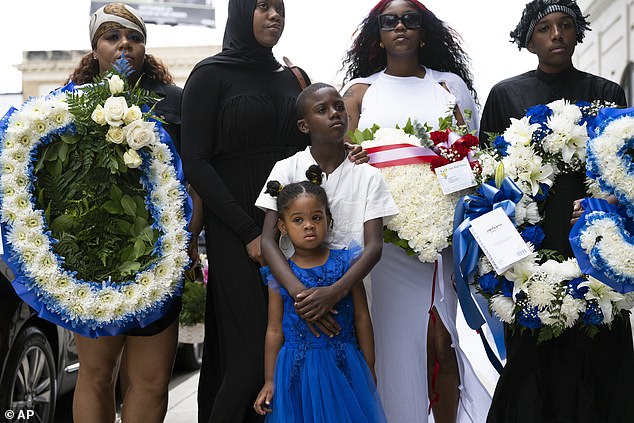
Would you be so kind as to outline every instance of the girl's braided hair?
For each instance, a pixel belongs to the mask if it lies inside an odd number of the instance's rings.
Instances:
[[[290,205],[292,201],[303,195],[313,195],[320,203],[324,205],[327,216],[332,226],[332,215],[329,208],[327,195],[325,191],[321,186],[323,170],[317,165],[311,165],[305,174],[308,180],[289,184],[283,187],[280,182],[275,180],[267,182],[265,192],[277,198],[277,206],[279,214]]]

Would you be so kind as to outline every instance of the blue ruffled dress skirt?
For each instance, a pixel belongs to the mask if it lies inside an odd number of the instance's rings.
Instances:
[[[378,396],[375,383],[358,344],[354,328],[354,309],[352,299],[350,295],[341,300],[335,307],[339,314],[334,315],[341,328],[340,334],[332,338],[325,336],[316,337],[310,330],[306,322],[297,315],[293,300],[285,289],[279,286],[266,267],[261,271],[270,287],[279,289],[284,305],[283,328],[285,341],[278,354],[274,379],[275,390],[271,406],[272,412],[267,417],[266,422],[305,423],[383,423],[387,421]],[[345,272],[356,255],[356,250],[331,250],[329,259],[324,265],[308,269],[300,268],[289,260],[290,267],[306,287],[319,287],[328,286],[337,281]]]

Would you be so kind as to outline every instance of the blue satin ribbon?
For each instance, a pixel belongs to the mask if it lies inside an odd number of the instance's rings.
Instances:
[[[583,274],[589,275],[609,286],[617,292],[624,293],[634,291],[634,281],[629,280],[623,281],[616,281],[604,272],[594,267],[590,262],[590,258],[586,252],[581,246],[581,231],[585,228],[589,214],[595,212],[602,212],[609,214],[618,215],[622,218],[625,213],[619,213],[619,209],[616,205],[608,203],[606,200],[595,198],[585,198],[580,202],[584,211],[575,224],[572,229],[569,236],[569,241],[578,264]]]
[[[142,328],[147,326],[163,317],[171,307],[176,297],[180,295],[180,292],[158,304],[143,315],[138,316],[125,322],[119,322],[94,328],[86,325],[82,326],[74,325],[65,319],[64,314],[49,310],[44,303],[40,301],[37,293],[29,288],[32,283],[27,277],[23,275],[19,263],[11,259],[12,249],[6,238],[7,228],[2,224],[2,242],[4,254],[0,256],[6,263],[15,277],[11,283],[17,295],[37,312],[39,317],[84,336],[94,338],[101,336],[110,336],[119,335],[135,328]],[[175,168],[179,182],[185,187],[185,180],[180,157],[172,139],[159,122],[155,121],[159,135],[160,141],[168,146],[172,154],[172,163]],[[192,201],[185,189],[186,199],[184,207],[186,221],[190,221],[193,212]],[[10,116],[17,111],[12,106],[0,120],[0,132],[6,130]],[[58,92],[74,91],[77,87],[71,82],[65,86],[54,91],[50,94]],[[149,111],[145,105],[142,110]]]
[[[452,246],[454,257],[454,273],[458,298],[467,324],[473,329],[482,332],[481,327],[486,323],[492,331],[498,353],[503,360],[507,357],[504,342],[504,332],[502,323],[487,312],[484,317],[480,309],[488,309],[488,302],[482,297],[478,296],[479,308],[473,297],[470,287],[470,281],[477,269],[480,253],[480,248],[470,232],[471,222],[478,217],[495,209],[500,208],[514,221],[515,204],[522,198],[523,193],[511,179],[506,177],[499,188],[488,184],[482,184],[478,189],[478,195],[471,195],[461,198],[457,205],[454,220],[454,229]],[[483,335],[480,334],[490,361],[497,370],[501,371],[502,365],[492,351]]]

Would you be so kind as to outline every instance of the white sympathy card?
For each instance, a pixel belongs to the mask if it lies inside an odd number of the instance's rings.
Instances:
[[[435,169],[443,194],[447,195],[476,185],[476,181],[467,157],[462,160],[445,165]]]
[[[515,263],[530,255],[531,251],[528,245],[523,239],[505,212],[500,207],[477,218],[472,221],[470,231],[481,248],[493,266],[498,275],[502,273]]]

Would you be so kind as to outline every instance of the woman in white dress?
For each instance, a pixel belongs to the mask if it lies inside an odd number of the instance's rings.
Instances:
[[[434,421],[438,423],[471,422],[480,423],[484,421],[492,398],[476,376],[471,365],[460,348],[456,328],[457,297],[452,281],[452,261],[450,247],[438,254],[438,271],[434,279],[435,263],[423,263],[395,245],[385,243],[381,260],[371,272],[371,309],[376,341],[376,367],[379,390],[389,422],[404,423]],[[350,129],[365,129],[377,124],[382,127],[403,126],[409,118],[438,128],[438,118],[452,112],[457,123],[466,123],[471,130],[478,131],[478,119],[472,77],[468,68],[468,59],[458,42],[458,35],[424,6],[416,0],[381,0],[371,11],[360,26],[357,36],[344,61],[347,83],[342,90],[350,118]]]

